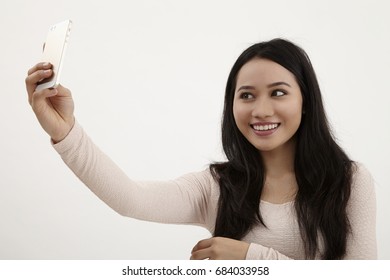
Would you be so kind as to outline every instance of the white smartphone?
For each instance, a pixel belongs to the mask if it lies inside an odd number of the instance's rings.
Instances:
[[[60,81],[60,76],[63,64],[66,49],[71,28],[72,20],[66,20],[50,27],[44,46],[42,58],[42,62],[50,62],[52,65],[53,74],[50,78],[44,79],[38,83],[38,85],[36,89],[37,91],[48,88],[55,88],[59,85]]]

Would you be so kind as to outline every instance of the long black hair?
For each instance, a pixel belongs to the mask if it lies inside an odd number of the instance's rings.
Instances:
[[[305,254],[307,259],[315,258],[319,248],[319,239],[323,242],[323,251],[321,257],[325,259],[340,259],[345,255],[347,238],[350,228],[346,208],[350,194],[353,163],[337,143],[331,131],[324,108],[318,82],[313,68],[309,58],[303,49],[289,41],[277,38],[270,41],[258,43],[245,50],[238,58],[232,68],[227,81],[222,122],[222,143],[228,162],[210,164],[210,170],[220,186],[220,195],[214,235],[236,239],[241,239],[257,224],[265,225],[259,209],[259,205],[265,177],[265,170],[259,152],[242,134],[237,127],[233,113],[233,103],[236,86],[237,75],[244,64],[255,58],[261,58],[270,60],[279,64],[288,70],[294,75],[302,93],[304,113],[299,127],[296,133],[296,147],[294,163],[294,167],[298,188],[294,203],[302,238],[305,245]]]

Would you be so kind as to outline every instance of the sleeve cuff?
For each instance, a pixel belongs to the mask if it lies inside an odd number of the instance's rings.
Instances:
[[[257,244],[251,243],[248,249],[246,256],[246,260],[256,260],[260,259],[260,249],[257,247],[260,246],[260,245]],[[258,245],[259,246],[255,246],[257,245]]]
[[[248,249],[246,257],[246,260],[290,260],[292,259],[288,257],[271,248],[266,247],[259,244],[251,243]]]
[[[74,148],[75,143],[80,143],[81,140],[83,135],[83,129],[76,119],[74,125],[66,137],[61,141],[55,144],[54,144],[52,140],[51,139],[51,143],[55,150],[60,154],[62,154],[73,148]]]

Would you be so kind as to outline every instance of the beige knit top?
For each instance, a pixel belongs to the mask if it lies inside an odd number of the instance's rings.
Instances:
[[[213,179],[209,170],[187,174],[179,178],[169,181],[133,181],[106,155],[92,142],[92,141],[77,122],[65,139],[53,146],[68,166],[88,188],[109,206],[121,215],[143,220],[164,223],[200,225],[213,233],[217,214],[217,207],[219,195],[219,183]],[[266,227],[260,225],[253,228],[242,240],[251,243],[245,259],[304,259],[304,247],[292,202],[281,204],[273,204],[262,200],[259,205]],[[376,230],[376,202],[373,178],[363,165],[358,164],[353,177],[352,192],[347,210],[352,230],[347,243],[346,259],[377,259]],[[321,247],[317,256],[320,257]]]

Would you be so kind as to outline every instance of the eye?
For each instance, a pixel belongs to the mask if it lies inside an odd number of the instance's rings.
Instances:
[[[252,93],[248,92],[244,92],[240,94],[240,98],[246,100],[253,99],[254,97]]]
[[[285,91],[279,90],[275,90],[271,93],[271,97],[272,96],[278,97],[283,96],[287,94]]]

